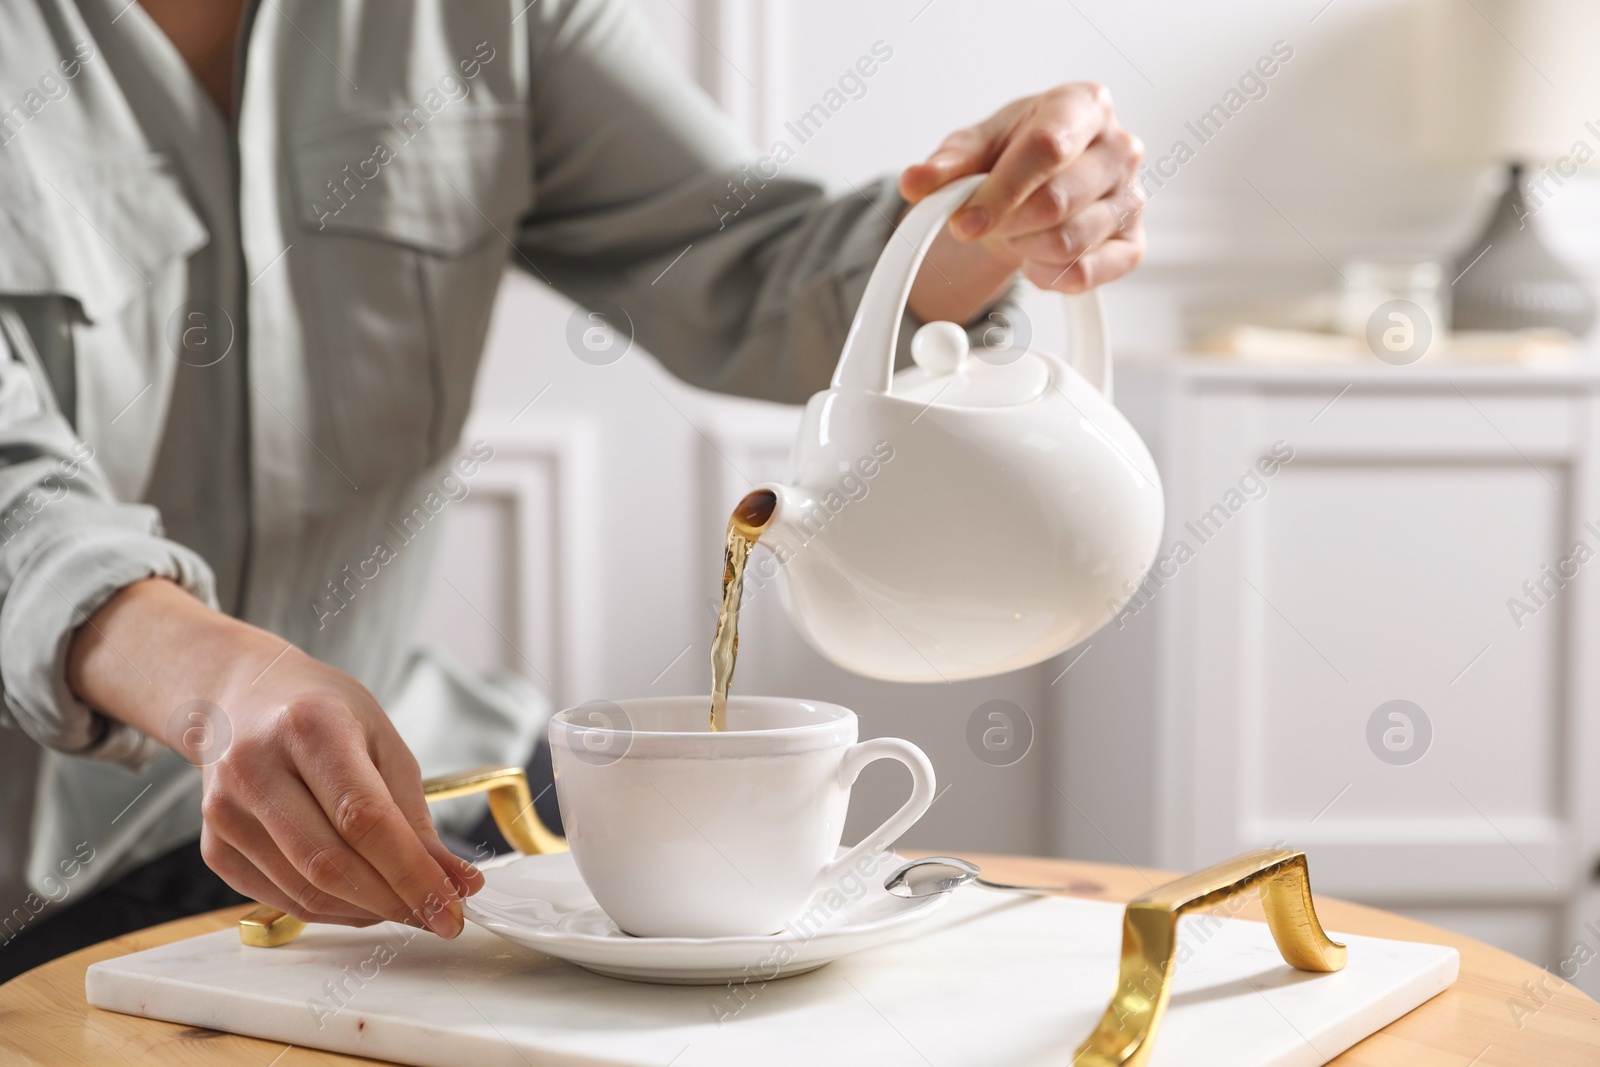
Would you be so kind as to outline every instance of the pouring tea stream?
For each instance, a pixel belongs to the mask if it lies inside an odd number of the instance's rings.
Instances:
[[[770,492],[759,490],[748,494],[735,509],[729,521],[725,540],[722,596],[712,650],[713,677],[710,728],[713,732],[727,730],[726,713],[727,697],[737,658],[739,619],[743,588],[743,576],[750,552],[763,532],[771,522],[776,505],[776,495]]]

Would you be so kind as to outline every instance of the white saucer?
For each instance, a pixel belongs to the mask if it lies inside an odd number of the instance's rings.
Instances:
[[[774,935],[710,938],[640,938],[622,933],[597,904],[581,878],[570,853],[518,857],[483,868],[486,888],[464,901],[466,918],[503,938],[604,975],[631,980],[675,984],[719,984],[734,979],[787,977],[815,969],[836,959],[907,935],[945,903],[948,894],[913,900],[889,895],[876,881],[864,893],[835,910],[818,901],[812,923]],[[881,879],[905,860],[888,852],[880,858]]]

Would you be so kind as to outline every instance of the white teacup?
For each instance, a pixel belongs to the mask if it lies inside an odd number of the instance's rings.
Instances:
[[[857,743],[857,715],[843,707],[825,702],[767,697],[734,697],[728,703],[728,731],[708,732],[709,700],[705,697],[670,697],[585,704],[553,716],[549,732],[557,791],[568,842],[586,884],[608,916],[627,934],[652,937],[707,937],[775,934],[804,911],[808,900],[870,855],[886,848],[925,813],[934,798],[935,772],[923,752],[906,740],[887,738]],[[864,766],[883,757],[900,761],[912,772],[912,796],[893,816],[843,855],[837,854],[852,786]]]

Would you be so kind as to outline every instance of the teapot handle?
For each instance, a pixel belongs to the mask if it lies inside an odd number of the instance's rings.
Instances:
[[[952,181],[913,206],[898,226],[873,269],[831,382],[833,388],[851,388],[886,393],[890,390],[900,327],[915,277],[931,245],[948,219],[988,175],[979,173]],[[1109,398],[1112,386],[1112,358],[1104,308],[1098,290],[1065,297],[1069,329],[1076,370]]]

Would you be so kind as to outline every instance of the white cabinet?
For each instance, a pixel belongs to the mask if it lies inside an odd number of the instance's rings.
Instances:
[[[1600,562],[1599,376],[1593,371],[1397,368],[1288,370],[1166,359],[1120,365],[1117,397],[1150,443],[1165,479],[1169,511],[1164,561],[1117,621],[1095,638],[1060,683],[1063,716],[1055,754],[1063,788],[1052,843],[1068,854],[1191,869],[1248,848],[1283,842],[1308,850],[1317,891],[1382,905],[1452,926],[1547,965],[1600,953],[1600,900],[1590,876],[1600,849],[1600,733],[1595,648]],[[1595,991],[1597,965],[1581,968],[1578,983]]]

